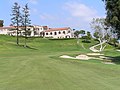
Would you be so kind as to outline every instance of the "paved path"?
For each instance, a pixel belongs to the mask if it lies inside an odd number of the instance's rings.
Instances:
[[[120,50],[116,50],[119,51],[120,53]]]
[[[100,52],[100,50],[95,49],[95,47],[100,46],[102,44],[106,43],[106,41],[103,41],[100,45],[100,43],[89,48],[91,51],[96,52]]]

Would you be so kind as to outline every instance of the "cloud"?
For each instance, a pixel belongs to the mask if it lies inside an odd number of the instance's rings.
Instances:
[[[98,17],[97,12],[97,11],[89,6],[86,5],[82,3],[76,2],[67,2],[67,4],[66,2],[64,6],[65,10],[67,10],[73,17],[77,17],[82,19],[86,21],[89,21],[93,18]]]
[[[38,0],[29,0],[29,2],[33,4],[37,4],[38,2]]]
[[[72,26],[80,29],[85,29],[90,30],[90,24],[93,18],[98,18],[105,17],[99,14],[99,12],[94,8],[96,7],[92,7],[89,5],[87,5],[83,3],[76,1],[72,1],[64,3],[63,8],[65,12],[66,14],[67,12],[67,18],[69,18],[68,21],[65,17],[64,21],[65,19],[67,23]]]
[[[38,9],[34,8],[31,9],[32,13],[38,13]]]
[[[40,19],[45,20],[54,20],[55,18],[55,17],[51,15],[46,13],[42,13],[40,16]]]

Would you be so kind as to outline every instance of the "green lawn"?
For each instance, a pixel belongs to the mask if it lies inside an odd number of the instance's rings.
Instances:
[[[86,49],[82,49],[81,45],[77,45],[76,43],[76,39],[64,40],[52,40],[37,38],[32,38],[27,40],[27,43],[30,48],[25,48],[22,46],[17,46],[15,43],[16,38],[14,37],[4,36],[0,36],[0,90],[120,90],[120,66],[119,64],[115,65],[106,65],[102,63],[98,60],[93,60],[85,61],[79,60],[63,59],[59,58],[59,56],[64,54],[73,55],[78,55],[76,54],[91,52],[88,48],[98,42],[84,44],[84,45]],[[113,48],[109,49],[107,48],[103,53],[107,56],[111,56],[116,57],[119,59],[118,57],[120,56],[120,52],[116,52]],[[23,46],[23,40],[21,37],[20,42]]]

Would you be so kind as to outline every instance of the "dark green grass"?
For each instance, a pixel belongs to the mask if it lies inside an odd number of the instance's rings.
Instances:
[[[28,48],[24,48],[23,46],[24,42],[23,43],[24,38],[20,38],[20,45],[22,46],[17,46],[15,43],[16,38],[14,37],[4,36],[0,36],[0,86],[0,90],[120,90],[120,66],[119,64],[115,65],[106,65],[100,62],[100,61],[95,60],[83,61],[79,60],[63,59],[58,57],[61,55],[66,54],[73,55],[81,53],[85,53],[90,52],[87,48],[88,48],[97,42],[86,44],[84,44],[86,48],[85,50],[79,45],[76,44],[76,39],[66,40],[52,40],[37,38],[31,38],[27,40],[27,45],[29,46]],[[110,56],[119,56],[119,52],[117,52],[113,50],[112,51],[107,49],[104,53],[105,55]]]

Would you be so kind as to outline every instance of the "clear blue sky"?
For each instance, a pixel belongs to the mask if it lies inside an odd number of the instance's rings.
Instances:
[[[92,18],[97,17],[105,17],[104,2],[103,4],[102,0],[1,0],[0,3],[0,11],[1,11],[0,15],[0,19],[4,20],[4,25],[7,26],[11,24],[11,20],[10,22],[11,16],[10,17],[11,11],[11,9],[14,2],[18,2],[21,6],[23,6],[27,3],[28,3],[30,10],[30,19],[32,20],[32,24],[39,25],[48,25],[50,27],[69,27],[77,29],[86,29],[86,30],[90,29],[89,23],[90,23]]]

